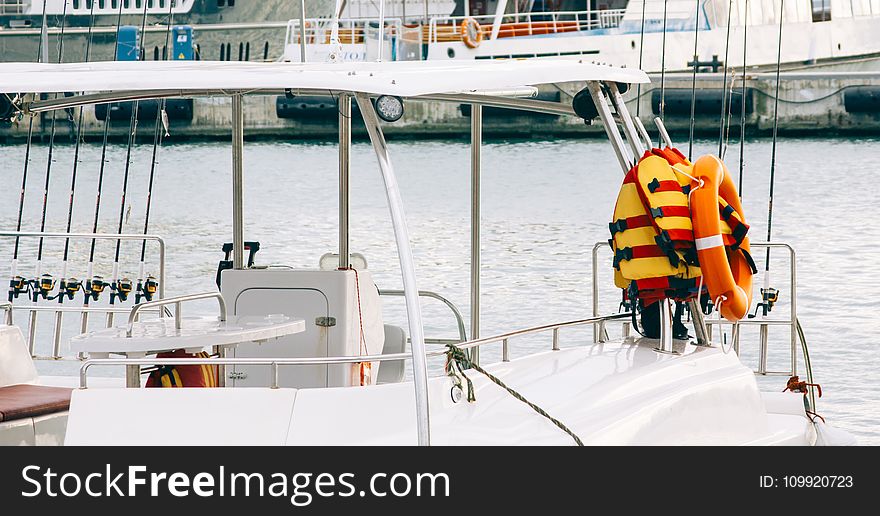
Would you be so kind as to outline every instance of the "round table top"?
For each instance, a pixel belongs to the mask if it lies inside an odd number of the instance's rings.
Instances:
[[[169,317],[137,322],[132,325],[132,337],[127,337],[127,327],[117,327],[91,331],[71,338],[69,342],[71,352],[127,354],[149,354],[165,352],[181,349],[191,350],[217,346],[232,346],[243,343],[272,339],[305,331],[305,322],[301,319],[295,319],[279,314],[264,316],[233,316],[222,322],[216,317],[186,317],[181,320],[181,328],[176,328],[175,319]]]

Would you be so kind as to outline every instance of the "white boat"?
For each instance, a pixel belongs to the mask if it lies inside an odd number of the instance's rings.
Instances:
[[[755,343],[718,342],[722,321],[693,312],[696,340],[673,340],[668,303],[662,302],[661,339],[632,338],[627,313],[599,314],[597,270],[603,242],[593,248],[594,300],[592,314],[580,320],[556,322],[488,337],[480,335],[480,158],[482,106],[505,107],[587,118],[603,125],[624,174],[651,144],[644,126],[628,112],[618,88],[648,81],[642,71],[571,60],[537,60],[310,64],[176,62],[0,65],[0,92],[30,92],[18,98],[17,107],[31,114],[101,102],[198,96],[231,98],[233,143],[232,268],[223,271],[221,292],[164,298],[164,246],[160,236],[1,232],[19,238],[128,239],[159,243],[157,299],[120,308],[121,302],[103,312],[128,312],[127,324],[87,332],[70,340],[70,352],[86,354],[78,378],[37,377],[32,360],[34,331],[22,332],[11,314],[26,313],[33,329],[38,312],[60,313],[61,304],[8,304],[9,324],[0,329],[0,444],[136,445],[462,445],[679,444],[802,445],[850,443],[853,438],[815,416],[816,400],[810,384],[803,393],[760,391],[753,371],[738,360],[736,350]],[[323,257],[315,270],[252,267],[245,258],[243,195],[243,96],[284,93],[339,95],[339,250]],[[407,103],[429,100],[472,104],[471,334],[451,343],[425,337],[419,294],[433,296],[456,308],[441,296],[422,291],[414,270],[405,215],[392,161],[393,149],[386,144],[379,117],[392,124]],[[357,104],[369,134],[384,183],[403,279],[408,321],[406,330],[383,323],[380,297],[364,259],[349,250],[349,170],[352,103]],[[762,325],[758,375],[802,375],[813,385],[806,342],[797,334],[795,259],[791,259],[790,318],[764,317],[737,323]],[[144,367],[205,365],[218,374],[215,388],[141,388]],[[539,84],[586,83],[575,105],[532,99]],[[790,329],[792,338],[781,339],[791,358],[789,371],[766,370],[768,348],[775,345],[777,327]],[[215,318],[187,318],[182,314],[188,302],[216,298],[221,310]],[[511,357],[518,336],[546,334],[547,351]],[[196,358],[155,358],[155,352],[207,350],[215,356]],[[486,346],[501,346],[502,362],[480,365],[479,350]],[[125,370],[127,381],[90,377],[96,367]],[[594,327],[592,341],[572,338],[569,328]],[[99,92],[42,100],[38,94],[58,91]],[[64,353],[56,325],[53,359]],[[76,314],[102,312],[102,308],[65,307]],[[428,366],[431,357],[445,357],[450,367]],[[785,243],[752,244],[772,246],[794,253]],[[157,414],[174,425],[155,424]],[[412,376],[404,375],[406,361],[411,364]]]
[[[478,2],[464,1],[464,6],[453,14],[424,16],[402,2],[387,2],[381,20],[375,7],[366,15],[358,2],[345,7],[337,35],[333,35],[334,18],[292,19],[288,24],[283,61],[301,62],[304,52],[307,61],[322,62],[331,54],[342,60],[468,60],[549,57],[571,57],[656,72],[693,70],[695,60],[700,68],[716,71],[721,67],[767,67],[776,65],[781,3],[773,0],[639,0],[610,2],[607,7],[584,10],[545,10],[543,2],[489,1],[479,15],[470,7]],[[784,67],[840,65],[854,61],[875,60],[880,54],[876,34],[880,32],[880,0],[842,0],[812,1],[784,2],[783,25],[784,37],[781,60]]]

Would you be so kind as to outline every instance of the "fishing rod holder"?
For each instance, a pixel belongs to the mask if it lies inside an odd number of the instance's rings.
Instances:
[[[59,289],[56,295],[50,298],[46,289],[46,299],[61,299],[66,296],[70,300],[70,292],[74,291],[77,283],[84,298],[83,306],[74,306],[55,304],[51,306],[41,306],[36,303],[11,306],[13,310],[27,313],[28,317],[27,345],[30,355],[36,360],[73,360],[77,357],[61,356],[62,330],[62,323],[74,316],[79,316],[78,326],[81,334],[89,331],[89,316],[106,315],[106,324],[112,324],[113,316],[119,313],[128,313],[128,309],[104,306],[98,307],[90,307],[90,301],[97,301],[102,293],[111,285],[100,275],[93,275],[83,282],[71,277],[66,278],[59,283]],[[124,234],[0,231],[0,237],[19,238],[89,240],[122,240],[144,242],[155,242],[157,246],[158,273],[155,285],[145,287],[151,294],[160,299],[164,298],[166,244],[162,237],[148,234]],[[54,315],[54,324],[48,327],[52,328],[51,347],[51,353],[38,353],[37,347],[38,335],[43,333],[37,317],[41,311],[46,315]],[[33,300],[32,292],[34,281],[49,279],[42,277],[37,280],[30,280],[21,276],[15,276],[10,280],[9,303],[23,293],[27,293],[29,301]],[[160,317],[166,316],[163,311],[147,310],[151,313],[155,312]],[[37,300],[42,295],[38,291]]]
[[[234,250],[234,243],[223,243],[222,250],[224,254],[224,259],[219,262],[216,277],[216,283],[219,289],[221,286],[221,275],[223,270],[230,270],[234,268],[234,263],[232,259],[232,254]],[[253,266],[255,262],[255,255],[260,249],[260,242],[256,241],[244,241],[244,250],[248,252],[247,263],[246,267],[249,268]]]
[[[761,288],[760,291],[762,297],[762,301],[755,306],[753,313],[749,314],[748,319],[756,318],[758,310],[762,310],[763,316],[767,316],[772,310],[779,298],[779,290],[771,287]]]

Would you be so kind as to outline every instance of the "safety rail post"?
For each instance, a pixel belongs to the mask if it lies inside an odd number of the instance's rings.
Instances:
[[[7,325],[12,326],[13,324],[13,307],[12,303],[0,303],[0,309],[4,310],[5,314],[4,320]]]
[[[502,361],[504,362],[508,362],[510,361],[509,350],[509,340],[510,339],[506,338],[502,340]]]
[[[559,344],[559,328],[554,328],[552,334],[552,350],[557,351],[560,349]]]
[[[679,354],[673,350],[672,312],[669,299],[662,299],[659,301],[660,323],[660,345],[653,350],[659,353],[670,354]]]
[[[481,251],[481,159],[482,133],[482,104],[471,104],[471,243],[470,298],[470,322],[472,338],[480,338],[480,293]],[[479,349],[476,348],[470,352],[470,359],[475,364],[479,364]]]

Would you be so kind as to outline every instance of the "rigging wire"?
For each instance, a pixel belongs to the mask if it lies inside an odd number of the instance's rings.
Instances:
[[[693,65],[692,84],[692,90],[690,116],[688,154],[688,160],[692,160],[693,145],[694,141],[695,119],[696,93],[696,78],[699,65],[698,62],[698,41],[700,26],[700,20],[699,16],[700,10],[701,0],[696,0],[695,13],[694,12],[695,27]]]
[[[668,0],[664,0],[663,16],[662,35],[661,62],[661,82],[660,87],[661,91],[659,109],[659,115],[662,120],[665,112],[665,69],[667,29],[668,9]],[[662,134],[658,138],[658,147],[663,147]]]
[[[743,51],[742,74],[741,96],[740,137],[740,146],[739,165],[738,192],[741,200],[743,196],[744,149],[745,141],[746,96],[747,91],[746,84],[747,46],[748,27],[749,1],[745,0],[745,13],[743,27]]]
[[[728,7],[726,39],[725,46],[722,97],[722,104],[719,123],[719,144],[718,157],[723,160],[726,122],[729,119],[729,109],[727,105],[728,97],[727,89],[728,77],[728,66],[731,28],[732,24],[732,14],[733,0],[729,0]]]

